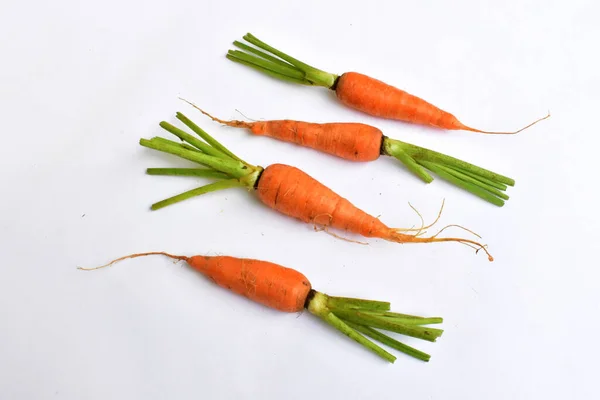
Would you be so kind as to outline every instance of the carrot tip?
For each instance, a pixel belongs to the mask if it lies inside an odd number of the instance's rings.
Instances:
[[[115,259],[106,264],[100,266],[88,268],[81,267],[77,267],[78,270],[89,271],[100,269],[104,268],[109,267],[118,262],[123,260],[152,255],[162,255],[173,259],[178,261],[182,260],[187,262],[190,258],[186,256],[173,255],[165,252],[148,252],[146,253],[140,253],[132,254]]]
[[[525,130],[542,121],[547,119],[551,116],[550,111],[547,112],[549,113],[545,116],[536,120],[529,124],[515,131],[510,132],[506,132],[486,131],[477,129],[466,126],[460,122],[459,129],[463,129],[469,131],[486,134],[516,134]]]

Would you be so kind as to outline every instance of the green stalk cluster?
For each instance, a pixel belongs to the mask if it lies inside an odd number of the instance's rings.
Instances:
[[[323,86],[330,89],[334,87],[338,76],[315,68],[296,59],[282,52],[263,42],[248,32],[242,39],[257,47],[253,47],[235,40],[233,44],[241,50],[229,50],[227,58],[231,60],[258,70],[275,78],[289,82],[307,85]]]
[[[426,171],[430,171],[441,178],[497,206],[503,206],[509,197],[504,191],[510,186],[514,186],[515,181],[510,178],[444,154],[418,146],[385,137],[382,147],[384,154],[394,157],[400,161],[412,172],[428,184],[434,178]]]
[[[177,113],[176,117],[195,133],[198,137],[192,135],[164,121],[159,124],[164,129],[179,138],[183,142],[177,142],[159,137],[155,137],[151,139],[140,139],[140,145],[159,151],[175,155],[204,166],[204,168],[148,168],[147,173],[151,175],[187,176],[207,178],[217,181],[155,203],[150,207],[155,210],[204,194],[233,187],[242,187],[253,188],[263,169],[258,166],[254,166],[244,161],[231,152],[224,146],[181,113]]]
[[[309,311],[336,329],[379,356],[388,361],[394,363],[396,357],[370,339],[375,340],[391,348],[423,361],[429,361],[430,355],[405,344],[379,331],[384,330],[432,342],[442,335],[443,330],[434,328],[424,327],[423,325],[443,323],[443,319],[438,317],[428,318],[390,312],[390,303],[386,302],[360,299],[329,296],[320,292],[312,291],[307,306]]]

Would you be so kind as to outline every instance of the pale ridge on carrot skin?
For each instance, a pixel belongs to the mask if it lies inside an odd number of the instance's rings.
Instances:
[[[283,312],[300,312],[305,309],[375,354],[389,362],[394,362],[397,358],[368,338],[372,338],[392,348],[423,361],[429,361],[429,355],[402,343],[373,328],[390,331],[420,339],[435,342],[443,333],[442,329],[431,328],[424,326],[443,322],[443,318],[435,317],[429,318],[390,312],[390,303],[386,302],[356,298],[330,296],[313,290],[307,278],[298,271],[267,261],[223,256],[204,256],[200,255],[189,257],[156,251],[154,252],[138,253],[120,257],[102,266],[91,268],[77,267],[81,270],[90,271],[105,268],[123,260],[154,255],[162,255],[178,261],[182,260],[218,285],[253,301]]]

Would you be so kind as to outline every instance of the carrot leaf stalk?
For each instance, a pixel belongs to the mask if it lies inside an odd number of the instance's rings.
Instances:
[[[151,139],[140,139],[140,145],[162,152],[178,156],[203,166],[205,168],[147,168],[148,175],[189,176],[213,179],[217,181],[152,204],[151,209],[156,210],[199,195],[230,188],[243,186],[252,189],[264,168],[246,163],[181,113],[177,113],[177,118],[195,133],[198,138],[163,120],[159,125],[168,132],[178,137],[183,142],[177,142],[159,137],[155,137]]]
[[[207,178],[218,179],[227,179],[230,175],[212,169],[204,168],[148,168],[146,172],[150,175],[178,176],[190,176]]]
[[[393,363],[396,357],[370,339],[376,340],[384,345],[399,351],[423,361],[429,361],[430,355],[405,344],[381,332],[377,329],[385,330],[416,338],[433,342],[442,335],[443,330],[434,328],[423,327],[422,325],[435,324],[443,322],[441,317],[427,318],[389,312],[390,304],[386,302],[329,296],[325,294],[312,290],[308,297],[307,304],[307,309],[333,327],[374,353],[386,360]]]
[[[235,46],[243,50],[229,50],[227,58],[231,60],[253,68],[279,79],[299,84],[321,86],[328,88],[334,87],[339,75],[323,71],[306,64],[268,45],[249,33],[242,38],[256,47],[252,47],[238,41],[232,42]]]
[[[427,172],[429,171],[457,186],[493,204],[501,207],[509,197],[504,191],[510,186],[514,186],[515,181],[510,178],[447,155],[438,152],[390,138],[384,136],[383,150],[384,154],[394,157],[401,162],[412,172],[427,183],[433,182],[433,177]]]

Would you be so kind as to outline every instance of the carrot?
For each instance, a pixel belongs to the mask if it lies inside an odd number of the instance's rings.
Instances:
[[[196,196],[233,187],[242,187],[256,191],[260,200],[274,210],[326,230],[332,227],[351,233],[382,239],[398,243],[456,242],[472,246],[486,253],[490,261],[494,260],[484,245],[469,239],[450,237],[438,237],[439,233],[430,237],[422,237],[426,228],[412,229],[390,228],[377,218],[359,209],[348,201],[305,173],[294,167],[282,164],[275,164],[265,168],[249,164],[236,156],[181,113],[177,113],[177,118],[201,137],[203,141],[164,121],[160,123],[161,127],[188,143],[179,143],[158,137],[149,140],[141,138],[140,145],[175,155],[203,165],[209,168],[199,168],[192,174],[189,169],[171,168],[173,169],[155,168],[148,169],[148,174],[159,175],[174,175],[206,177],[216,179],[216,182],[180,194],[153,204],[151,208],[156,210]],[[227,178],[214,177],[216,172],[224,174]],[[417,232],[413,235],[402,232]],[[197,148],[191,150],[187,144]]]
[[[248,122],[235,120],[227,121],[215,117],[188,101],[183,100],[213,120],[225,125],[238,128],[246,128],[256,135],[266,136],[280,140],[290,142],[352,161],[366,162],[378,159],[381,154],[394,157],[426,183],[433,182],[433,177],[427,172],[429,171],[497,206],[503,206],[510,197],[504,193],[508,186],[514,186],[515,180],[444,154],[387,137],[378,128],[360,123],[313,123],[290,120],[275,120]]]
[[[229,50],[226,58],[253,68],[279,79],[300,84],[326,87],[334,91],[338,99],[347,106],[373,116],[396,120],[449,130],[463,130],[488,134],[516,134],[549,117],[550,114],[531,123],[524,127],[514,131],[504,132],[487,131],[473,128],[463,124],[453,115],[414,95],[366,75],[355,72],[347,72],[341,75],[332,74],[318,69],[304,63],[272,47],[249,33],[242,37],[256,48],[235,40],[233,44],[242,50]]]
[[[424,361],[429,361],[430,355],[402,343],[372,328],[381,329],[433,342],[442,335],[443,329],[427,328],[422,325],[443,323],[443,319],[438,317],[427,318],[390,312],[390,303],[386,302],[353,298],[330,296],[312,289],[311,284],[303,274],[295,270],[268,261],[222,256],[206,256],[198,255],[189,257],[161,252],[148,252],[128,255],[116,259],[102,266],[91,268],[77,267],[85,271],[102,269],[122,260],[153,255],[161,255],[177,260],[185,261],[189,266],[220,286],[260,304],[283,312],[301,312],[305,309],[366,348],[386,360],[393,363],[396,357],[366,337],[369,337],[408,355]]]

